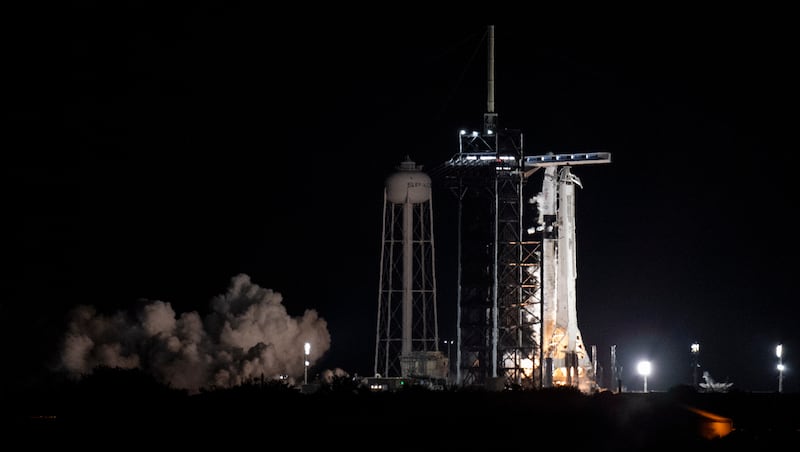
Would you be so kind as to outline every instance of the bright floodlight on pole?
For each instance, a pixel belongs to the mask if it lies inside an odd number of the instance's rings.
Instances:
[[[454,343],[454,341],[452,340],[443,340],[444,345],[448,346],[447,347],[447,354],[448,362],[450,359],[450,355],[451,347]]]
[[[644,384],[644,391],[642,392],[648,393],[647,384],[647,376],[651,373],[652,367],[650,361],[640,361],[637,366],[637,370],[639,374],[643,376]]]
[[[307,380],[308,372],[308,367],[310,363],[308,357],[309,357],[310,349],[311,346],[309,342],[304,343],[304,384],[308,384]]]
[[[695,388],[698,386],[698,371],[700,366],[699,361],[700,344],[696,342],[691,344],[692,366],[693,367],[692,376],[693,380],[692,381]]]
[[[782,359],[782,346],[780,343],[776,348],[776,356],[779,360],[778,363],[777,368],[779,372],[778,383],[778,392],[781,393],[783,388],[782,389],[783,372],[785,368]]]

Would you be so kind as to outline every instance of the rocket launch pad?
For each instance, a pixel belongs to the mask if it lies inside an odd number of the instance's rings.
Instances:
[[[482,130],[459,131],[459,151],[446,164],[446,182],[458,201],[458,312],[457,383],[467,385],[536,387],[571,386],[589,393],[597,388],[594,366],[577,325],[576,289],[577,266],[575,231],[575,186],[581,186],[580,179],[571,172],[570,166],[610,162],[610,152],[590,152],[525,156],[522,133],[518,130],[499,127],[497,114],[494,110],[494,27],[489,27],[489,78],[487,110]],[[531,175],[541,169],[545,170],[541,192],[529,200],[538,207],[538,219],[533,226],[525,213],[523,191]]]

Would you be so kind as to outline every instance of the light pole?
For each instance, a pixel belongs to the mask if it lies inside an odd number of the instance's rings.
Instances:
[[[782,346],[780,343],[776,348],[776,355],[778,359],[778,363],[777,368],[779,372],[778,381],[778,392],[782,394],[783,384],[782,386],[784,366],[782,360]]]
[[[447,354],[448,362],[450,362],[450,355],[451,347],[454,342],[453,340],[443,340],[443,342],[446,346],[447,344]]]
[[[304,343],[304,384],[308,384],[307,378],[308,376],[308,367],[310,363],[309,362],[308,357],[309,359],[310,347],[311,347],[309,342]]]
[[[453,340],[443,340],[443,342],[447,347],[448,370],[447,377],[449,379],[452,367],[451,360],[450,362],[450,357],[451,347],[454,342]]]
[[[647,376],[651,373],[652,367],[650,361],[640,361],[637,366],[637,370],[639,374],[643,376],[644,382],[644,388],[643,392],[646,393],[648,392],[647,385]]]
[[[693,380],[693,385],[696,389],[698,386],[698,370],[700,366],[699,363],[699,357],[700,347],[699,343],[695,342],[695,343],[691,344],[691,348],[693,372],[692,376]]]

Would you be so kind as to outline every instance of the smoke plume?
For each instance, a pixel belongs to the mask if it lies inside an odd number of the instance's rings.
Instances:
[[[303,344],[308,341],[311,345],[309,359],[312,363],[330,348],[330,338],[326,321],[318,316],[315,310],[307,309],[301,317],[292,317],[286,312],[281,294],[252,283],[248,275],[240,274],[232,278],[226,293],[214,297],[210,304],[211,313],[204,318],[194,311],[176,315],[169,302],[144,300],[135,310],[108,315],[98,314],[93,306],[80,305],[71,312],[67,331],[63,339],[61,351],[61,367],[75,377],[90,373],[96,367],[140,368],[152,374],[163,383],[196,394],[201,388],[228,387],[263,377],[272,378],[279,375],[302,376],[304,371]]]

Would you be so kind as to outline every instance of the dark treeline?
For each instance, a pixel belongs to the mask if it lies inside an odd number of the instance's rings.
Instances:
[[[202,438],[204,434],[228,435],[232,432],[256,432],[273,440],[299,441],[300,448],[342,445],[358,449],[376,445],[365,439],[381,434],[389,450],[470,450],[478,448],[490,450],[563,441],[566,451],[585,446],[596,450],[732,450],[744,447],[759,450],[770,446],[800,445],[800,394],[765,393],[698,393],[690,387],[676,387],[665,393],[600,393],[587,395],[571,389],[486,391],[482,389],[449,387],[439,392],[412,386],[397,392],[373,393],[352,377],[340,376],[314,386],[314,392],[305,392],[280,380],[257,379],[236,387],[208,389],[195,394],[165,386],[141,371],[101,368],[77,381],[55,374],[48,380],[23,388],[4,388],[2,405],[5,425],[28,438],[47,442],[59,437],[59,444],[98,433],[119,435],[145,431],[171,438]],[[710,420],[700,415],[696,409],[731,420],[733,431],[721,437],[706,438]],[[232,438],[248,438],[249,433]]]

